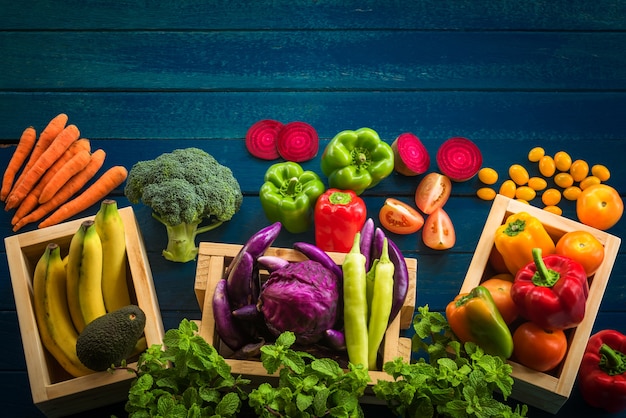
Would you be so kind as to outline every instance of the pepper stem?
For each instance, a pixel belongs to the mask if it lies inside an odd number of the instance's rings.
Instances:
[[[626,354],[615,350],[606,344],[602,344],[600,348],[599,352],[601,356],[599,367],[610,376],[622,374],[626,371]]]
[[[287,180],[286,185],[282,186],[284,187],[284,193],[282,193],[286,196],[293,196],[299,193],[299,179],[296,177],[292,177]]]
[[[349,204],[352,200],[352,199],[349,193],[337,191],[338,192],[333,192],[329,197],[330,204],[331,203],[335,205],[344,205]]]
[[[532,251],[533,260],[537,270],[533,276],[532,281],[536,286],[549,287],[554,286],[559,279],[561,275],[556,271],[548,268],[545,263],[542,257],[542,252],[541,248],[533,248]]]

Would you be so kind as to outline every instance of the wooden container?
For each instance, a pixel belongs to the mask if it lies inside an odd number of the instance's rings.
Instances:
[[[71,238],[82,222],[91,217],[76,220],[49,227],[4,238],[21,335],[33,400],[34,404],[48,417],[60,417],[123,401],[128,398],[128,391],[134,375],[122,370],[111,374],[105,371],[77,378],[70,376],[43,347],[39,335],[32,302],[32,283],[34,270],[48,243],[55,242],[60,246],[62,256],[67,254]],[[129,288],[131,292],[131,301],[139,306],[146,314],[145,336],[148,345],[162,344],[164,331],[156,294],[145,248],[132,208],[126,207],[119,210],[125,226],[128,263]],[[136,362],[129,365],[134,368]]]
[[[199,250],[195,283],[195,293],[202,312],[202,317],[200,325],[200,334],[217,349],[231,367],[233,375],[241,375],[251,380],[255,384],[276,379],[273,384],[277,383],[277,375],[270,376],[259,361],[249,360],[239,360],[228,358],[233,353],[226,345],[222,343],[216,331],[212,308],[212,301],[216,283],[223,278],[225,270],[243,245],[211,243],[204,242],[199,244]],[[400,312],[392,322],[386,332],[382,348],[382,362],[392,361],[399,356],[410,362],[411,350],[411,338],[401,337],[401,331],[407,329],[411,326],[415,307],[417,266],[417,260],[412,258],[406,259],[410,280],[407,298]],[[274,255],[292,261],[300,261],[308,259],[296,250],[272,247],[267,250],[266,255]],[[369,371],[373,384],[380,380],[392,380],[391,376],[382,371]],[[331,258],[340,266],[346,254],[330,252]],[[367,402],[377,402],[372,393],[367,392],[362,401]],[[267,272],[262,272],[262,278],[267,277]]]
[[[510,199],[501,195],[497,195],[490,211],[460,292],[464,294],[495,274],[489,263],[489,256],[493,248],[496,229],[503,224],[509,216],[516,213],[525,212],[539,219],[555,242],[567,232],[577,230],[589,231],[604,245],[605,253],[602,265],[590,279],[590,289],[586,305],[586,313],[582,322],[575,328],[566,331],[569,346],[564,360],[558,368],[547,373],[537,372],[513,361],[509,361],[513,369],[512,376],[514,380],[512,398],[551,413],[556,413],[568,399],[574,385],[582,358],[617,255],[621,240],[617,237],[567,218],[550,213],[542,209]]]

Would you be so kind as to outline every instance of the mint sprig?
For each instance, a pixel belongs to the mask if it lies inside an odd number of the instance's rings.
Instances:
[[[401,417],[449,417],[454,418],[477,417],[483,418],[492,417],[514,418],[526,416],[528,409],[527,405],[516,405],[515,409],[493,397],[498,391],[506,401],[512,390],[513,380],[511,376],[512,367],[501,358],[485,354],[481,348],[473,343],[462,344],[455,339],[445,318],[441,313],[429,311],[428,305],[419,307],[413,321],[415,333],[412,340],[413,352],[426,354],[410,365],[399,358],[384,365],[384,371],[393,377],[393,381],[379,380],[373,387],[376,397],[386,402],[391,411]]]

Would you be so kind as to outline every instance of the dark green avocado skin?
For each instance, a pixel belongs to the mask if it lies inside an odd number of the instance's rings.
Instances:
[[[143,333],[146,321],[146,314],[137,305],[129,305],[107,314],[94,320],[85,327],[78,337],[76,348],[78,357],[83,364],[94,371],[103,371],[114,365],[118,365],[131,354],[138,340]]]

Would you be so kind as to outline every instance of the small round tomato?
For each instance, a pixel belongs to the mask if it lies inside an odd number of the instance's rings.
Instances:
[[[456,239],[455,231],[451,220],[447,213],[442,208],[438,208],[426,218],[422,232],[422,239],[425,245],[432,249],[439,250],[443,250],[451,248],[455,245]]]
[[[513,282],[512,278],[513,276],[509,274],[511,281],[501,277],[502,275],[495,276],[482,282],[480,285],[488,289],[493,299],[495,304],[503,319],[507,324],[511,324],[519,315],[517,307],[511,296],[511,292],[510,292]]]
[[[417,210],[405,203],[395,198],[387,198],[384,203],[379,212],[379,219],[382,226],[391,232],[399,234],[410,234],[419,231],[424,224],[424,218]]]
[[[619,221],[623,214],[624,208],[624,204],[617,190],[610,186],[605,184],[597,184],[588,187],[582,190],[576,202],[576,213],[579,220],[583,223],[601,230],[606,230],[612,227]]]
[[[580,263],[583,267],[588,277],[592,276],[600,266],[604,258],[604,247],[600,241],[590,232],[581,230],[566,232],[557,242],[556,247],[556,253],[562,255],[566,256]]]
[[[532,322],[528,321],[520,325],[513,333],[513,342],[514,346],[513,359],[525,366],[540,372],[545,372],[554,369],[564,359],[567,349],[567,339],[563,330],[546,330]]]
[[[446,176],[435,172],[431,172],[421,179],[417,187],[415,194],[415,203],[420,210],[427,215],[432,213],[438,208],[442,207],[447,201],[451,193],[451,180]]]

